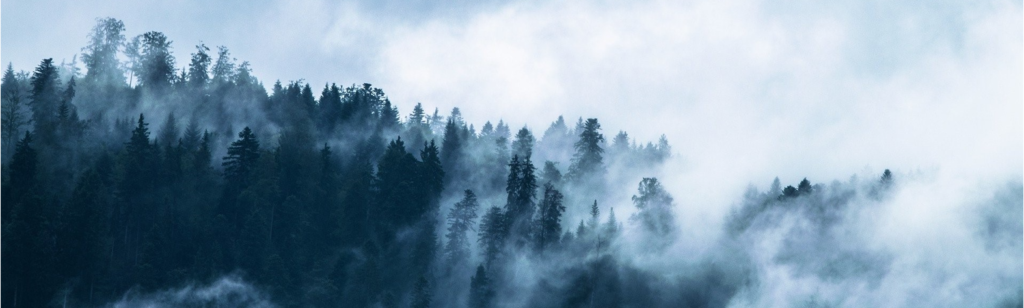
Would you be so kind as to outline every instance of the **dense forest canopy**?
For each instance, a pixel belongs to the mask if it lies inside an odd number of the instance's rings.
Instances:
[[[159,31],[130,36],[121,20],[99,18],[79,56],[67,64],[44,59],[30,71],[17,71],[9,64],[2,76],[2,307],[85,306],[135,306],[548,307],[712,307],[773,305],[770,285],[780,275],[821,285],[821,291],[792,295],[808,306],[873,305],[869,298],[846,298],[840,289],[867,289],[869,293],[890,288],[906,269],[893,252],[849,233],[895,197],[905,179],[917,175],[892,171],[825,184],[804,180],[784,187],[778,178],[763,192],[752,186],[738,201],[708,252],[679,250],[696,230],[677,216],[688,214],[659,178],[665,163],[679,155],[665,136],[651,141],[634,140],[624,131],[606,132],[597,118],[556,119],[543,130],[504,122],[468,123],[457,108],[445,112],[416,103],[412,110],[400,111],[383,90],[368,83],[313,85],[299,81],[265,83],[253,76],[249,63],[235,59],[227,47],[196,45],[189,59],[175,59],[171,50],[182,47]],[[1011,182],[982,207],[977,236],[984,244],[983,257],[1007,263],[981,271],[974,291],[983,306],[1021,306],[1022,186]]]

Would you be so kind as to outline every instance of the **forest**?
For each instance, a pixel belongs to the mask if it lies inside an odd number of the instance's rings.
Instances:
[[[723,307],[756,303],[758,285],[771,281],[762,264],[784,266],[802,278],[827,282],[846,281],[876,289],[895,265],[893,253],[843,239],[843,225],[858,206],[884,203],[899,188],[900,174],[887,170],[873,177],[826,184],[804,180],[786,186],[777,178],[763,191],[751,186],[728,217],[711,253],[704,253],[690,266],[667,274],[655,263],[681,253],[674,246],[689,230],[677,218],[683,211],[658,177],[665,163],[678,155],[664,135],[658,140],[635,140],[626,131],[606,132],[597,118],[557,118],[544,130],[504,122],[468,123],[458,108],[442,111],[403,101],[412,110],[400,111],[383,90],[369,83],[312,85],[299,80],[266,85],[252,74],[249,62],[236,60],[227,47],[195,46],[190,59],[174,59],[172,40],[159,31],[130,36],[121,20],[102,17],[88,33],[89,42],[72,61],[43,60],[28,72],[7,65],[2,78],[2,290],[1,307],[503,307]],[[994,252],[1020,251],[1021,187],[1010,185],[994,198],[1019,217],[986,215]],[[992,305],[1021,306],[1020,272],[1000,278]],[[768,254],[759,247],[780,233],[787,234]],[[806,306],[832,306],[838,303],[810,297]]]

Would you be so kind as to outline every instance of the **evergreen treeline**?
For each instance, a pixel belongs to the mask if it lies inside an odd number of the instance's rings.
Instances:
[[[561,116],[539,138],[526,126],[514,132],[506,122],[486,123],[478,130],[455,108],[445,117],[418,104],[404,117],[383,91],[368,84],[345,86],[326,84],[318,93],[306,82],[274,83],[269,89],[252,75],[249,64],[235,60],[227,48],[198,45],[183,65],[172,56],[172,41],[159,31],[128,38],[121,20],[99,18],[80,57],[60,64],[46,58],[30,72],[16,72],[9,64],[2,78],[2,307],[95,306],[120,298],[127,292],[144,292],[236,274],[252,282],[283,306],[402,307],[458,306],[491,307],[499,302],[535,306],[516,291],[524,288],[515,268],[528,261],[574,278],[571,288],[541,284],[537,293],[558,292],[564,306],[583,306],[600,296],[620,296],[623,286],[610,282],[621,270],[607,251],[623,227],[611,209],[601,218],[604,190],[633,191],[608,175],[608,169],[651,170],[671,155],[667,139],[639,146],[622,131],[607,146],[598,119],[581,119],[571,128]],[[644,178],[632,200],[638,209],[629,220],[665,246],[675,231],[671,198],[655,178]]]

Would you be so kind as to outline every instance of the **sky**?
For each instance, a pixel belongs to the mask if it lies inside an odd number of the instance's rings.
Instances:
[[[255,75],[265,82],[305,80],[318,91],[326,81],[348,85],[367,82],[383,88],[404,115],[418,102],[447,114],[456,105],[478,129],[485,121],[502,119],[516,127],[526,125],[539,135],[558,115],[600,119],[607,139],[623,129],[643,144],[665,134],[673,145],[679,173],[694,175],[690,182],[707,181],[739,191],[750,181],[763,187],[775,176],[793,184],[803,177],[825,181],[888,168],[903,172],[937,170],[954,177],[1020,179],[1023,170],[1022,103],[1024,99],[1022,5],[1020,1],[861,1],[857,2],[777,1],[465,1],[440,6],[428,1],[220,1],[96,1],[10,0],[2,2],[0,61],[13,64],[16,70],[31,70],[44,56],[68,61],[86,45],[86,35],[98,16],[123,19],[129,37],[156,29],[171,38],[179,67],[184,66],[195,45],[227,46],[237,59],[251,62]]]

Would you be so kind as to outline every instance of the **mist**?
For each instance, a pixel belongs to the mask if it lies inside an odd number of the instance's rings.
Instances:
[[[788,307],[941,306],[1022,307],[1024,296],[1024,165],[1021,4],[1016,2],[815,4],[720,1],[614,3],[510,1],[452,5],[352,2],[255,3],[238,8],[184,9],[188,5],[36,4],[4,2],[2,115],[3,245],[2,306],[123,307],[225,306],[470,307]],[[69,17],[52,28],[35,27],[43,13]]]

